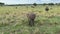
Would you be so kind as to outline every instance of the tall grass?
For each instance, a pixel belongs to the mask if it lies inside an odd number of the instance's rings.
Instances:
[[[60,26],[60,13],[59,15],[60,11],[60,6],[53,6],[52,9],[49,10],[49,12],[46,12],[45,9],[46,6],[37,6],[34,8],[30,7],[32,6],[28,6],[28,11],[26,6],[2,6],[4,7],[0,7],[0,34],[59,34],[60,28],[59,30]],[[35,25],[36,26],[30,27],[28,24],[28,20],[26,16],[27,12],[28,14],[29,12],[34,12],[36,14]],[[51,6],[48,7],[51,8]],[[17,9],[15,8],[18,7]],[[32,10],[33,8],[33,11]]]

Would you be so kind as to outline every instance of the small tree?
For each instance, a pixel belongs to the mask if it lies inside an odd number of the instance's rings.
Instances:
[[[35,3],[32,4],[35,6],[37,6],[37,4]]]
[[[48,5],[45,3],[43,3],[43,5]]]
[[[49,7],[47,6],[45,9],[45,11],[49,12],[47,11],[49,11]]]
[[[1,6],[5,4],[0,2],[0,6]]]

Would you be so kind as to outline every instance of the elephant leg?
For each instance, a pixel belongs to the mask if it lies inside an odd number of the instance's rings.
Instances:
[[[30,26],[34,26],[34,19],[30,19],[29,22],[29,24]]]

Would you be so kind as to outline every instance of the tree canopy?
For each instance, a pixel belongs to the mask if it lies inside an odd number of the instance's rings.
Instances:
[[[4,5],[4,3],[0,2],[0,5]]]

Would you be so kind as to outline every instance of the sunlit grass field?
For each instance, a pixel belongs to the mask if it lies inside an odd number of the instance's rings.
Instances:
[[[0,6],[0,34],[60,34],[60,6],[55,5],[53,6],[48,6],[49,7],[49,11],[47,12],[45,11],[45,7],[47,6],[40,5],[36,6],[35,8],[33,8],[30,6]],[[29,12],[34,12],[36,14],[35,25],[36,26],[30,27],[28,24],[28,19],[26,15],[27,13],[31,13]]]

